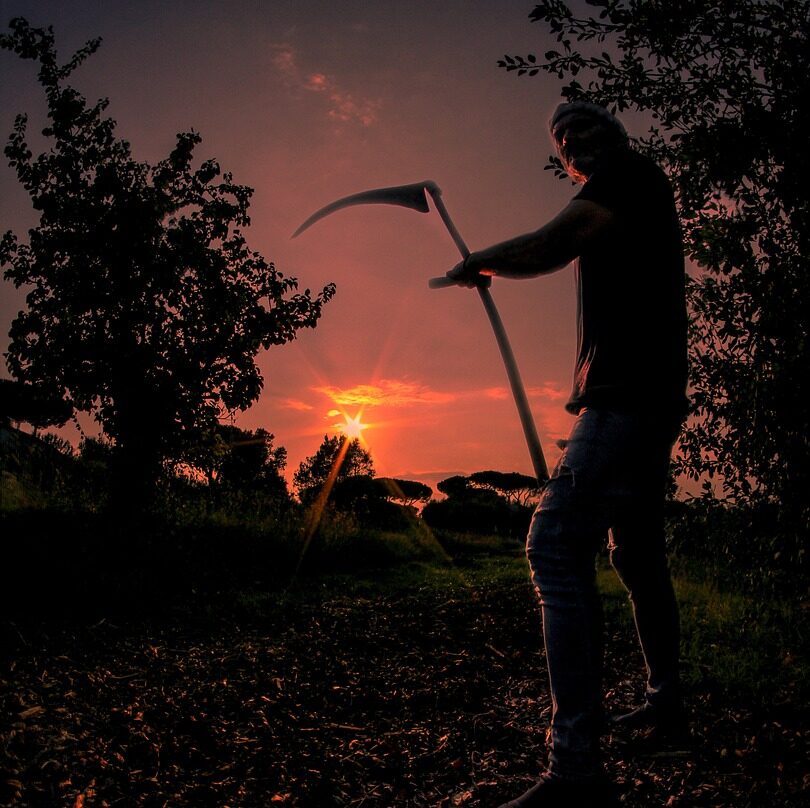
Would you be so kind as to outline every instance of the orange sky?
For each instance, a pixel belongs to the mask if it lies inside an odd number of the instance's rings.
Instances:
[[[346,414],[371,425],[363,432],[379,474],[434,482],[449,475],[490,468],[531,473],[531,465],[497,348],[476,292],[462,289],[429,290],[426,281],[458,261],[457,252],[438,217],[390,207],[347,209],[321,222],[294,241],[288,237],[311,212],[335,198],[364,189],[434,179],[443,189],[445,203],[471,249],[539,227],[575,192],[542,169],[551,150],[544,123],[559,98],[559,85],[548,78],[520,79],[495,67],[503,53],[543,52],[550,44],[541,26],[528,22],[531,0],[443,0],[439,2],[251,2],[175,1],[20,2],[1,0],[0,24],[21,13],[35,25],[53,24],[63,56],[94,36],[104,37],[101,49],[71,79],[90,100],[108,95],[111,113],[138,158],[156,162],[172,148],[175,132],[193,128],[203,135],[199,158],[215,157],[240,182],[255,188],[249,243],[305,287],[317,288],[333,280],[339,289],[317,329],[259,356],[266,387],[258,403],[236,421],[245,428],[266,427],[288,451],[290,474]],[[524,282],[496,281],[492,290],[510,335],[549,461],[558,456],[555,441],[565,434],[572,419],[562,410],[570,385],[575,344],[573,271],[569,268],[551,277]],[[31,112],[33,132],[43,112],[32,65],[2,52],[0,60],[0,135],[8,134],[17,111]],[[21,231],[34,222],[28,201],[4,162],[0,167],[0,228]],[[0,322],[4,335],[23,297],[5,282]]]

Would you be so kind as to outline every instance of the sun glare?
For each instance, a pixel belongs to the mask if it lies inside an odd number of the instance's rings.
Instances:
[[[362,423],[360,419],[361,415],[359,414],[352,419],[348,415],[344,414],[345,424],[340,426],[341,431],[349,438],[352,439],[361,438],[363,430],[367,429],[367,425]]]

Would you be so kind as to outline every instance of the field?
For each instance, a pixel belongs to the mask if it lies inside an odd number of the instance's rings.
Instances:
[[[55,555],[31,550],[17,560],[15,599],[3,620],[2,716],[11,716],[0,737],[5,774],[0,801],[10,806],[366,806],[495,806],[529,786],[545,758],[545,729],[550,709],[538,615],[519,544],[511,540],[449,535],[434,536],[434,552],[413,545],[413,559],[335,572],[305,569],[282,584],[227,576],[196,578],[178,569],[176,590],[169,569],[148,585],[145,560],[117,574],[77,562],[47,570]],[[694,737],[686,749],[637,748],[629,737],[605,736],[606,765],[628,806],[698,806],[799,808],[810,785],[806,663],[807,611],[721,592],[694,574],[677,573],[684,622],[683,661]],[[612,711],[636,703],[643,690],[642,667],[624,594],[608,568],[599,572],[608,621],[606,705]]]

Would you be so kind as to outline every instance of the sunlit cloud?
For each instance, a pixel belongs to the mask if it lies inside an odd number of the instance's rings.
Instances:
[[[292,87],[323,95],[327,103],[326,113],[328,118],[344,123],[356,122],[365,128],[377,123],[380,102],[347,92],[333,76],[318,71],[308,72],[300,66],[297,52],[288,42],[275,45],[272,61],[276,69]]]
[[[422,404],[442,404],[454,401],[456,397],[453,393],[435,391],[424,385],[412,382],[392,380],[381,380],[376,384],[359,385],[349,388],[341,388],[329,386],[314,389],[330,398],[335,404],[346,407],[363,407],[384,405],[394,407],[408,406]]]
[[[562,389],[557,385],[551,382],[547,382],[540,386],[532,387],[527,390],[527,395],[532,397],[541,398],[553,401],[558,401],[567,398],[569,394],[568,391]]]
[[[297,399],[284,399],[280,404],[281,408],[301,411],[309,411],[315,408],[311,405]]]

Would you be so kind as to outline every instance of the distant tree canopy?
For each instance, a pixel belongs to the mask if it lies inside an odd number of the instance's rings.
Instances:
[[[419,502],[426,502],[433,493],[431,487],[421,482],[396,478],[377,478],[375,481],[382,496],[390,500],[402,503],[405,507],[413,507]]]
[[[469,482],[476,486],[494,491],[504,497],[508,502],[526,505],[531,498],[539,493],[537,478],[516,472],[503,472],[488,470],[473,473],[469,477]]]
[[[33,28],[19,17],[0,38],[0,47],[37,63],[50,121],[42,133],[51,142],[48,150],[35,157],[27,144],[26,115],[19,115],[4,152],[41,218],[24,244],[10,231],[0,241],[0,261],[6,278],[27,289],[27,308],[13,322],[7,360],[12,377],[37,389],[41,398],[65,400],[71,411],[91,412],[117,448],[120,469],[133,482],[155,480],[165,459],[185,459],[226,412],[245,409],[257,400],[264,382],[254,359],[259,350],[293,340],[299,328],[314,327],[335,286],[329,285],[313,296],[308,289],[299,294],[296,280],[285,276],[247,245],[242,229],[249,225],[250,188],[236,184],[214,159],[193,167],[194,148],[202,141],[196,132],[180,133],[172,153],[154,166],[134,159],[128,142],[115,135],[116,122],[104,115],[107,100],[91,104],[65,80],[99,47],[99,39],[90,41],[63,64],[59,64],[52,29]]]
[[[806,177],[810,176],[810,151],[805,143],[810,126],[810,5],[804,0],[697,0],[673,3],[662,0],[589,0],[599,16],[577,16],[570,3],[548,0],[537,5],[530,16],[555,34],[559,47],[537,56],[507,56],[498,64],[507,70],[534,76],[542,72],[569,81],[561,90],[566,100],[589,99],[619,110],[638,110],[651,116],[654,125],[635,145],[665,166],[674,186],[688,254],[704,270],[690,285],[692,418],[681,444],[680,469],[694,478],[719,477],[723,495],[735,501],[781,503],[780,518],[800,531],[808,526],[810,436],[810,321],[810,275],[808,271],[810,208]],[[553,157],[549,167],[561,172],[563,167]]]
[[[422,519],[432,527],[472,533],[509,535],[518,538],[525,538],[533,510],[527,503],[528,498],[538,490],[536,478],[525,475],[492,471],[480,471],[467,476],[455,475],[438,482],[437,489],[447,497],[443,500],[431,500],[422,511]]]
[[[293,477],[294,486],[301,502],[308,502],[318,495],[332,475],[332,485],[337,485],[353,477],[373,477],[375,473],[371,455],[360,443],[359,439],[350,439],[345,436],[331,436],[325,435],[321,444],[315,453],[301,462]]]

